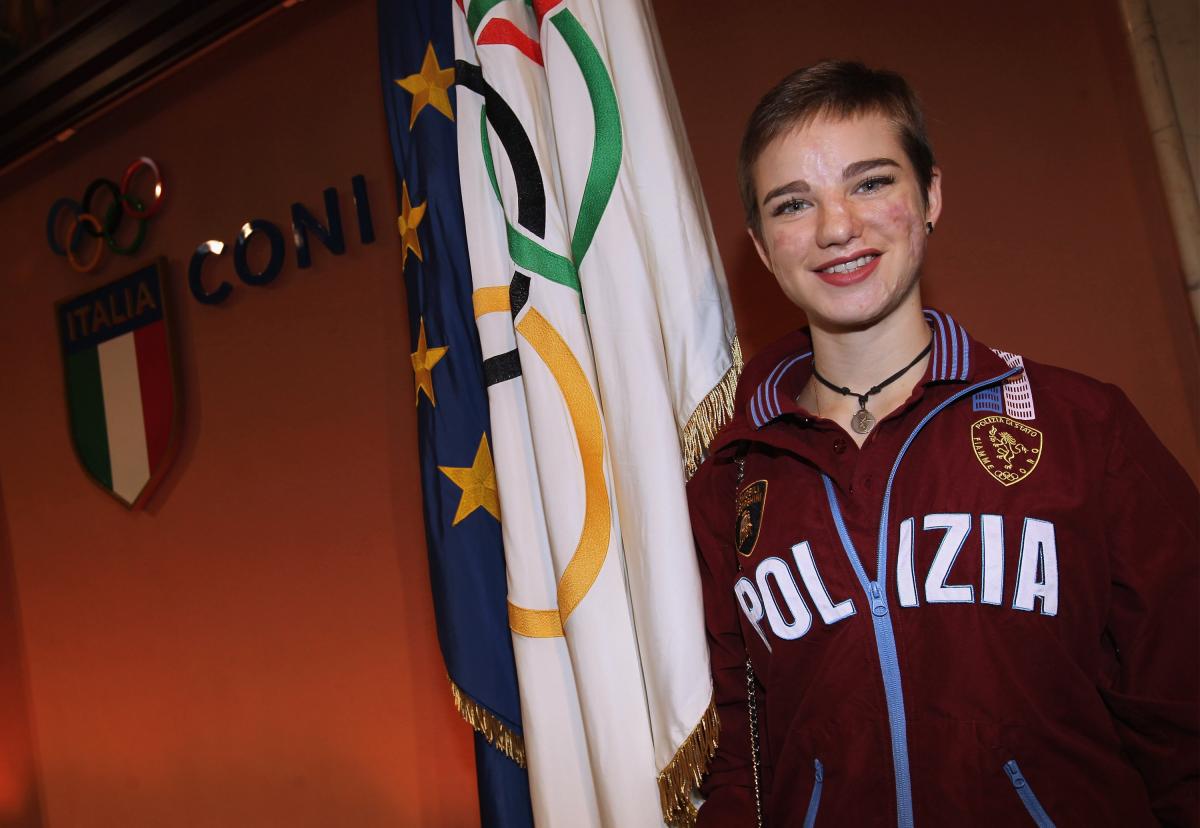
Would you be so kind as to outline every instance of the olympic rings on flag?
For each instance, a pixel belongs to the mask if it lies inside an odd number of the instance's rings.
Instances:
[[[133,161],[125,170],[119,184],[108,178],[97,178],[87,186],[80,202],[64,196],[52,203],[46,222],[46,236],[51,252],[66,257],[71,267],[80,272],[89,272],[99,265],[105,245],[114,253],[121,255],[134,255],[145,241],[147,221],[160,210],[165,193],[163,177],[157,162],[148,157],[142,156]],[[153,197],[147,202],[130,192],[132,182],[143,167],[154,175]],[[125,215],[135,220],[136,228],[133,239],[124,244],[117,241],[117,232]],[[82,262],[77,255],[88,237],[98,240],[90,257]],[[93,203],[102,191],[109,197],[100,219]],[[61,236],[59,235],[60,217],[65,210],[71,215]]]

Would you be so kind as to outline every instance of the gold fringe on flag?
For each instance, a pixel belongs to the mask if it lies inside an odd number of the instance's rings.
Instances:
[[[730,344],[731,366],[719,383],[704,397],[689,418],[681,433],[686,475],[688,479],[692,477],[703,460],[708,446],[720,430],[733,415],[736,387],[743,365],[740,343],[735,335]]]
[[[673,826],[695,826],[697,811],[691,800],[691,790],[698,788],[716,749],[720,724],[714,702],[711,702],[700,721],[677,751],[672,759],[658,776],[661,806],[665,822]]]
[[[513,731],[488,710],[464,694],[454,682],[450,679],[450,688],[455,706],[466,722],[476,731],[483,735],[492,746],[499,750],[521,767],[526,768],[525,748],[522,736]]]

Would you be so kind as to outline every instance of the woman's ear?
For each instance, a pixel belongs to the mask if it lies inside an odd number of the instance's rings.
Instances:
[[[942,208],[941,172],[939,167],[934,166],[931,171],[931,177],[927,195],[927,213],[926,220],[936,225],[939,219]]]

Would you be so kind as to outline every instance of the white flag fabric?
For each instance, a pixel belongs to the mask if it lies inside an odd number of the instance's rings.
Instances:
[[[683,486],[712,435],[729,416],[740,359],[727,292],[650,11],[638,0],[474,0],[456,3],[456,107],[460,171],[477,317],[487,377],[509,587],[509,601],[535,821],[541,825],[637,826],[688,821],[694,814],[689,796],[714,748],[716,734],[699,584]]]

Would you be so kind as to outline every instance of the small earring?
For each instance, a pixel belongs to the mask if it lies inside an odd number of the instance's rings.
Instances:
[[[927,235],[931,235],[934,230],[934,223],[927,221],[925,225],[925,230],[926,228]]]

